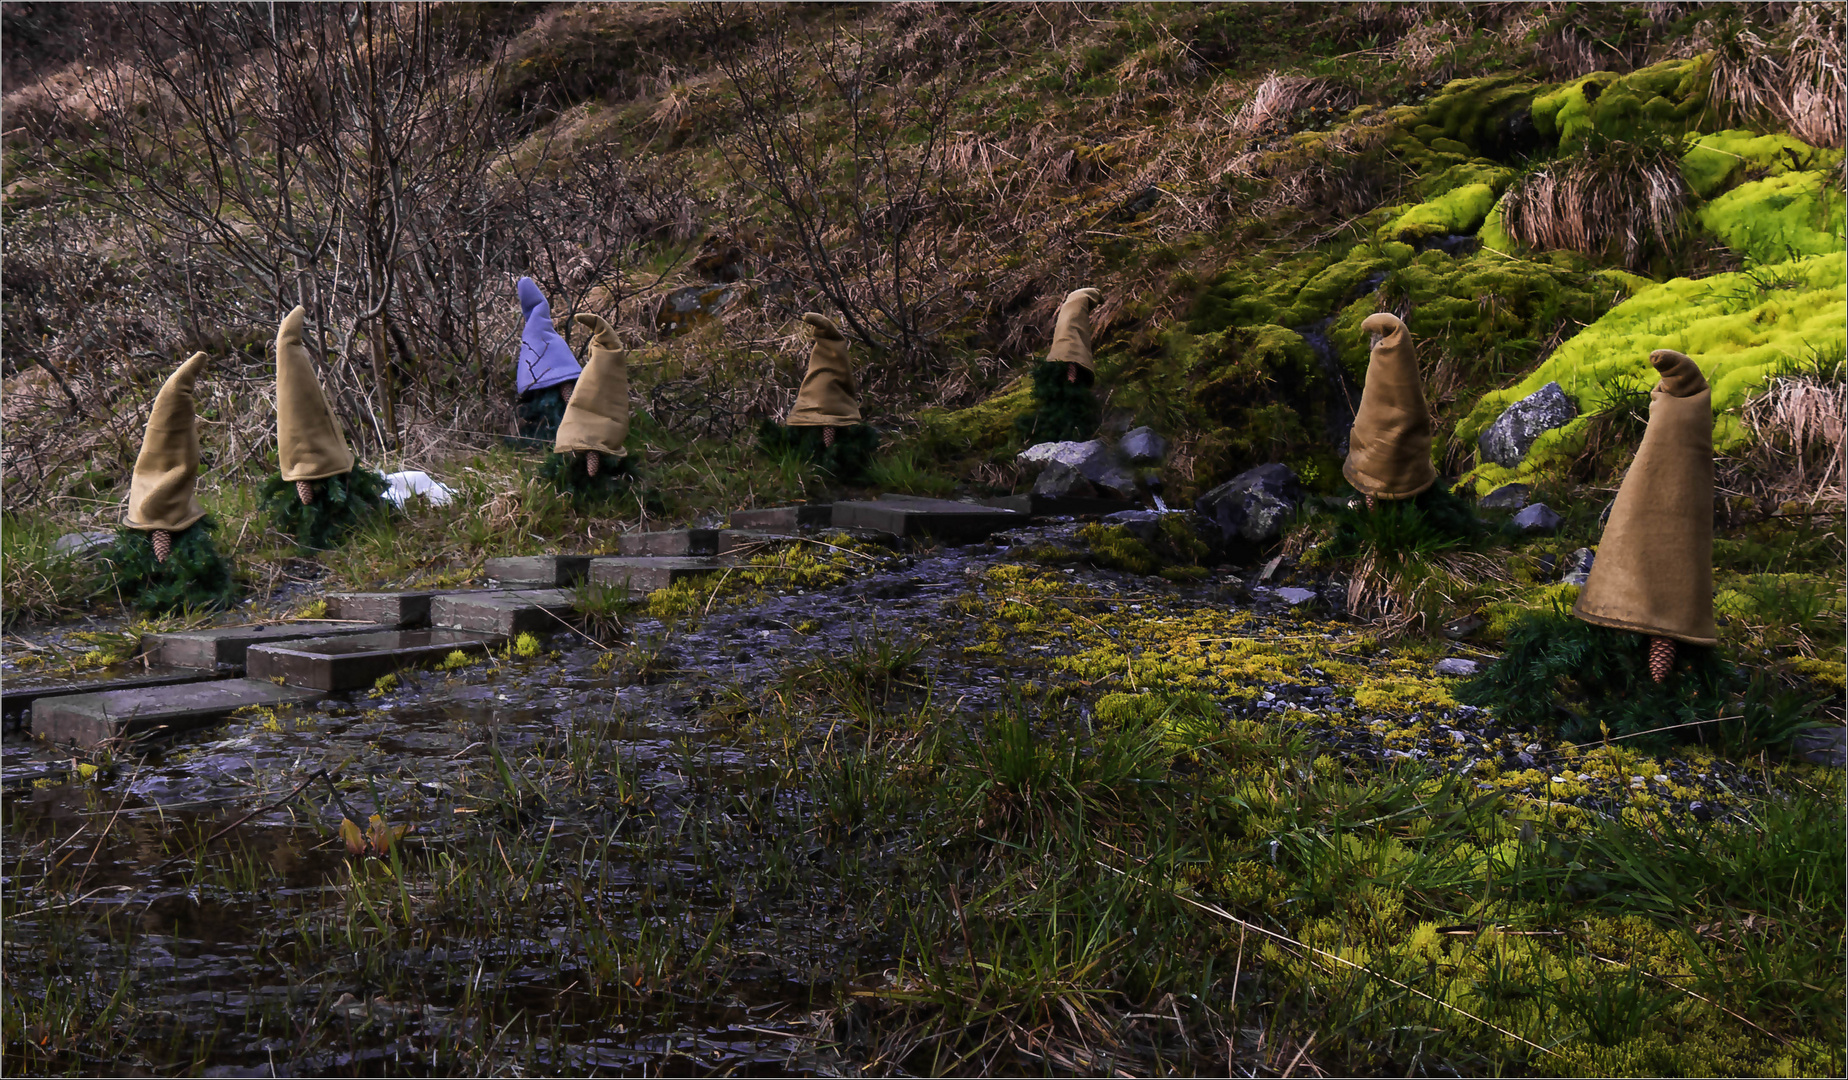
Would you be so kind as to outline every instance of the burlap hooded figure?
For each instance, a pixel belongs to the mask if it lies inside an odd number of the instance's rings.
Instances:
[[[785,420],[787,426],[848,427],[862,422],[856,386],[849,363],[846,339],[832,321],[817,313],[806,313],[802,319],[814,329],[814,340],[806,373],[795,403]]]
[[[1430,456],[1434,426],[1426,403],[1412,337],[1400,319],[1388,313],[1377,313],[1364,320],[1362,329],[1375,337],[1361,401],[1350,435],[1350,447],[1342,472],[1354,488],[1370,498],[1397,500],[1411,499],[1429,489],[1438,477]]]
[[[356,460],[346,444],[317,379],[309,354],[303,343],[304,308],[298,305],[282,320],[276,342],[277,370],[277,438],[282,480],[292,483],[320,480],[351,472]]]
[[[1095,372],[1095,364],[1092,348],[1092,328],[1090,313],[1103,296],[1096,288],[1085,287],[1069,293],[1059,308],[1052,341],[1047,358],[1047,363],[1073,363],[1090,372]]]
[[[590,359],[578,377],[577,386],[567,404],[554,441],[554,450],[561,455],[582,452],[618,457],[626,455],[624,446],[630,426],[630,402],[625,353],[611,326],[600,316],[581,312],[575,318],[576,323],[591,332]]]
[[[200,442],[195,422],[194,387],[208,356],[204,351],[193,354],[166,380],[155,399],[133,473],[125,525],[139,531],[181,533],[206,515],[195,490],[201,457]]]
[[[1653,389],[1647,428],[1636,455],[1619,488],[1588,579],[1575,605],[1574,615],[1589,623],[1704,646],[1716,645],[1717,635],[1712,608],[1713,422],[1710,388],[1698,366],[1682,353],[1658,349],[1649,359],[1662,378]]]

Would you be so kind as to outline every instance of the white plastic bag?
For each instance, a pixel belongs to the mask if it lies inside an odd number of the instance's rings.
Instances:
[[[412,496],[423,496],[432,506],[445,506],[453,500],[453,491],[420,471],[407,471],[390,474],[386,477],[389,486],[383,497],[401,509]]]

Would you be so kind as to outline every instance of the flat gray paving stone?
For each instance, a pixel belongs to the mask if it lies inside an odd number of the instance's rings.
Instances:
[[[876,530],[907,538],[928,537],[949,542],[966,542],[983,539],[994,532],[1023,524],[1029,520],[1028,514],[978,504],[904,496],[886,496],[877,501],[835,503],[833,516],[835,526]]]
[[[9,725],[29,715],[33,703],[41,699],[118,690],[201,682],[226,677],[215,670],[184,668],[152,667],[127,670],[118,668],[113,675],[106,669],[62,679],[43,678],[33,680],[9,679],[0,690],[0,711]]]
[[[435,596],[492,590],[428,590],[422,591],[360,593],[334,593],[327,596],[329,614],[338,619],[365,622],[405,628],[428,626],[431,602]]]
[[[1137,508],[1137,504],[1129,500],[1066,496],[1057,497],[1034,494],[1024,494],[984,500],[984,505],[1011,510],[1037,517],[1080,516],[1098,516]]]
[[[646,556],[709,556],[717,553],[719,530],[705,527],[631,533],[621,536],[618,541],[618,550],[621,556],[635,557]]]
[[[284,684],[330,692],[357,689],[373,685],[380,677],[400,669],[438,663],[456,651],[478,656],[506,640],[505,636],[444,628],[399,630],[253,646],[247,654],[246,671],[251,678],[281,680]]]
[[[502,590],[441,595],[433,597],[430,615],[432,626],[509,636],[522,632],[549,632],[562,629],[575,601],[574,592],[560,589]]]
[[[248,705],[272,707],[310,702],[325,696],[322,692],[306,688],[282,686],[266,680],[243,678],[38,699],[32,706],[32,734],[55,743],[93,747],[113,739],[167,735],[207,726]]]
[[[543,555],[489,558],[485,563],[486,576],[503,585],[549,588],[573,585],[584,579],[589,557],[585,555]]]
[[[376,631],[376,624],[360,622],[298,622],[227,627],[143,635],[142,648],[154,665],[237,672],[244,668],[246,651],[250,644]]]
[[[658,556],[646,557],[609,556],[592,558],[588,579],[593,583],[608,586],[626,585],[632,594],[639,595],[667,587],[677,581],[724,570],[731,562],[715,558]]]
[[[753,553],[772,545],[791,543],[793,538],[787,533],[782,534],[764,531],[727,529],[718,532],[717,554],[721,556]]]
[[[790,533],[801,529],[824,528],[833,525],[832,504],[800,504],[787,506],[733,511],[728,519],[732,528]]]

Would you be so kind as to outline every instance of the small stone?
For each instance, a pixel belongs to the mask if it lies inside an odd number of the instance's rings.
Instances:
[[[76,532],[63,535],[56,539],[52,545],[52,552],[76,558],[88,557],[111,545],[114,540],[114,533],[100,532]]]
[[[1524,768],[1532,768],[1536,762],[1534,756],[1529,753],[1523,752],[1516,755],[1517,762]]]
[[[1565,519],[1542,503],[1535,503],[1522,510],[1512,519],[1515,526],[1525,532],[1552,532],[1557,530]]]
[[[1531,490],[1528,484],[1512,483],[1497,488],[1479,501],[1478,506],[1483,509],[1493,509],[1518,510],[1528,505]]]
[[[1104,524],[1122,526],[1135,538],[1146,542],[1152,540],[1157,534],[1162,513],[1152,510],[1126,510],[1104,515],[1101,520]]]
[[[1478,661],[1462,658],[1451,657],[1438,660],[1434,666],[1434,671],[1439,675],[1457,677],[1473,676],[1478,672],[1480,665]]]
[[[1313,590],[1293,587],[1284,587],[1275,590],[1275,595],[1286,603],[1292,606],[1297,606],[1314,599],[1316,594]]]
[[[1711,821],[1713,815],[1711,809],[1701,801],[1694,801],[1689,804],[1689,811],[1695,819],[1703,823]]]
[[[1165,458],[1167,450],[1167,442],[1151,428],[1144,426],[1130,431],[1124,436],[1119,445],[1119,449],[1124,459],[1131,465],[1160,465]]]
[[[1581,547],[1570,554],[1562,565],[1560,581],[1564,583],[1582,586],[1586,584],[1595,556],[1591,549]]]
[[[1507,467],[1518,465],[1526,456],[1534,441],[1544,432],[1564,425],[1579,413],[1557,382],[1550,382],[1534,393],[1512,404],[1479,437],[1478,444],[1481,458]]]

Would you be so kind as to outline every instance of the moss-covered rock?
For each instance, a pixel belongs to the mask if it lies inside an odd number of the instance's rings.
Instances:
[[[998,460],[1007,456],[1006,451],[1016,445],[1017,419],[1033,410],[1032,383],[1024,375],[1007,384],[986,400],[964,409],[955,410],[925,409],[919,415],[919,440],[924,449],[934,455],[948,458],[972,456],[985,460]]]
[[[1655,379],[1647,357],[1658,348],[1684,352],[1699,364],[1713,388],[1716,449],[1734,449],[1745,440],[1736,410],[1767,377],[1809,354],[1841,355],[1848,333],[1843,307],[1848,257],[1839,252],[1796,259],[1767,270],[1720,274],[1697,280],[1681,278],[1650,287],[1617,306],[1561,346],[1523,380],[1484,395],[1457,427],[1458,438],[1471,441],[1510,404],[1554,380],[1581,405],[1581,418],[1541,435],[1518,468],[1481,464],[1466,477],[1479,494],[1570,457],[1582,443],[1589,416],[1614,387],[1652,385]]]
[[[1795,171],[1825,171],[1840,167],[1844,151],[1813,147],[1789,135],[1780,133],[1762,134],[1740,129],[1728,129],[1692,140],[1681,160],[1681,171],[1691,190],[1703,198],[1711,199],[1745,180],[1778,176]]]
[[[1380,239],[1412,243],[1435,236],[1450,234],[1473,234],[1481,227],[1506,185],[1505,179],[1500,187],[1484,182],[1471,183],[1450,189],[1440,196],[1411,208],[1398,216],[1380,230]]]
[[[1667,61],[1620,76],[1607,72],[1596,72],[1532,98],[1531,119],[1537,131],[1565,150],[1573,149],[1594,133],[1621,141],[1699,130],[1703,123],[1710,123],[1713,115],[1706,107],[1710,61],[1706,56]]]
[[[1742,184],[1709,203],[1697,213],[1698,224],[1755,265],[1775,264],[1804,256],[1816,256],[1844,250],[1844,196],[1835,172],[1789,172]]]

